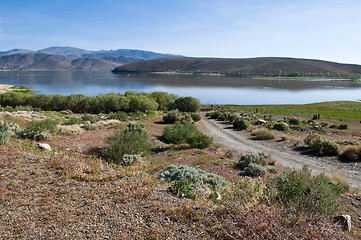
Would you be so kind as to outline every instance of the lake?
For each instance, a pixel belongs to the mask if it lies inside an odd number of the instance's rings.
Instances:
[[[58,71],[5,71],[0,73],[0,84],[10,84],[20,86],[25,86],[45,94],[60,94],[64,95],[77,94],[83,94],[91,96],[113,92],[118,93],[123,93],[127,91],[145,92],[162,91],[176,94],[180,96],[192,96],[198,99],[204,104],[236,104],[240,105],[273,104],[300,104],[329,101],[348,100],[361,100],[361,82],[355,83],[344,81],[332,81],[325,79],[296,79],[292,80],[262,79],[249,79],[220,76],[167,75],[159,74],[115,74],[108,72]]]

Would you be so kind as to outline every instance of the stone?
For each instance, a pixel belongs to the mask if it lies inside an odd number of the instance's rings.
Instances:
[[[267,121],[262,119],[258,119],[257,122],[259,124],[266,124],[267,122]]]
[[[38,147],[41,149],[51,151],[51,148],[49,144],[43,143],[38,143],[37,146]]]
[[[337,224],[338,223],[342,225],[344,230],[346,231],[346,230],[350,232],[351,230],[351,216],[349,215],[340,215],[335,217],[334,216],[334,220]]]

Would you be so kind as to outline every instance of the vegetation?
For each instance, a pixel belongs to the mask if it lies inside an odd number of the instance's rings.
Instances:
[[[200,110],[201,106],[200,101],[192,97],[181,97],[177,99],[170,105],[170,109],[177,109],[182,112],[197,112]]]
[[[249,122],[241,117],[236,117],[233,122],[233,127],[236,128],[240,130],[247,130],[249,128],[250,124]]]
[[[342,154],[340,156],[341,159],[348,162],[361,162],[361,146],[351,146],[344,150]]]
[[[194,124],[188,121],[184,121],[182,122],[178,122],[173,126],[168,126],[164,128],[164,130],[163,134],[161,138],[164,142],[169,143],[175,144],[188,143],[191,147],[200,148],[206,148],[210,146],[213,142],[213,138],[210,137],[200,132]]]
[[[200,169],[193,168],[186,165],[183,165],[178,167],[172,164],[168,166],[159,173],[159,179],[164,180],[171,181],[169,182],[186,180],[193,189],[197,190],[206,189],[208,188],[213,190],[217,190],[222,188],[226,186],[227,182],[223,177],[204,171]]]
[[[251,162],[252,163],[249,163],[247,167],[244,168],[245,174],[246,175],[254,177],[263,176],[264,176],[268,173],[267,172],[266,168],[255,163]]]
[[[151,94],[145,93],[139,93],[127,92],[123,95],[111,93],[102,95],[102,94],[92,97],[86,96],[81,94],[77,94],[68,96],[57,95],[33,94],[29,94],[18,92],[8,92],[0,95],[0,105],[4,107],[9,106],[14,108],[18,106],[29,106],[46,110],[59,111],[66,110],[70,110],[75,113],[91,113],[95,114],[102,113],[118,112],[121,111],[132,112],[143,111],[141,112],[153,111],[158,109],[165,110],[167,107],[175,97],[174,95],[160,92],[156,92]],[[194,102],[192,99],[188,106],[185,103],[185,107],[194,108]],[[200,102],[195,106],[200,108]]]
[[[9,136],[8,127],[6,123],[1,123],[0,121],[0,145],[1,145],[5,144]]]
[[[267,129],[260,129],[255,131],[254,130],[253,135],[255,135],[256,139],[259,140],[265,140],[274,139],[275,137],[274,133],[271,131]]]
[[[103,150],[103,156],[110,161],[119,164],[129,164],[128,160],[129,156],[124,157],[125,154],[140,154],[145,151],[149,149],[150,147],[148,140],[148,133],[143,124],[135,123],[129,123],[126,128],[122,129],[106,139],[106,143],[109,145]]]
[[[262,152],[257,153],[251,152],[242,155],[237,165],[237,167],[243,170],[251,163],[254,163],[259,165],[264,166],[268,164],[268,160],[270,159],[270,155],[268,155]]]
[[[325,140],[322,138],[317,134],[309,134],[304,140],[305,143],[313,152],[331,156],[335,156],[339,155],[341,151],[338,145],[334,143],[327,140]]]
[[[288,131],[289,129],[288,125],[286,123],[280,122],[282,123],[276,123],[273,127],[273,129],[280,131]]]

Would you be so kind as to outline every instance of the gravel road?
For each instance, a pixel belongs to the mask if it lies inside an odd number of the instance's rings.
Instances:
[[[250,139],[239,131],[233,130],[232,125],[224,122],[220,122],[212,119],[208,119],[202,115],[203,130],[205,133],[213,137],[215,141],[231,149],[234,149],[240,152],[249,152],[247,151],[257,152],[261,151],[271,155],[279,163],[284,166],[292,168],[299,169],[308,164],[313,173],[318,173],[323,172],[330,175],[335,174],[341,174],[355,188],[361,189],[361,173],[360,169],[340,162],[333,162],[320,158],[306,155],[302,155],[298,152],[291,149],[285,149],[280,146],[276,146],[271,144],[266,141],[256,141]]]

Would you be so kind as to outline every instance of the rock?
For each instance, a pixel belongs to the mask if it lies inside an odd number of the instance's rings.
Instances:
[[[342,215],[334,217],[334,221],[337,223],[341,224],[342,225],[344,230],[346,230],[350,232],[351,230],[351,216],[349,215]]]
[[[51,148],[49,144],[43,143],[38,143],[37,146],[38,147],[41,149],[42,149],[46,150],[51,151]]]
[[[34,136],[35,140],[38,141],[51,140],[52,138],[53,137],[49,134],[45,132],[42,132]]]
[[[257,122],[257,124],[265,124],[268,122],[262,119],[258,119]]]

